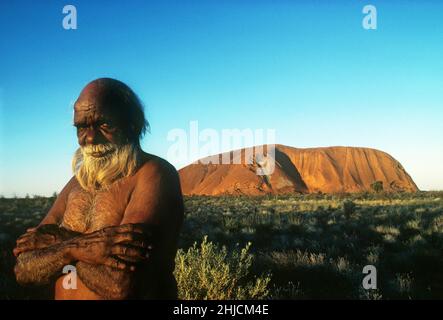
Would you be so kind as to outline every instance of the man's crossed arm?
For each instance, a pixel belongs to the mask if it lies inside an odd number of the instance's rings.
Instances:
[[[51,224],[32,229],[17,240],[17,246],[14,250],[14,254],[18,256],[15,271],[18,282],[24,284],[44,284],[60,276],[64,266],[70,264],[76,264],[79,276],[91,290],[104,298],[113,299],[122,299],[126,297],[130,290],[132,274],[137,263],[147,258],[148,251],[152,249],[144,226],[140,224],[128,224],[107,228],[88,234],[81,234],[67,230]]]

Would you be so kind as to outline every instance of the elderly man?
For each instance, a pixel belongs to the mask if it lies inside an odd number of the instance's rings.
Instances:
[[[183,220],[183,201],[177,170],[165,160],[142,151],[139,142],[148,125],[140,101],[131,89],[123,83],[114,79],[102,78],[91,82],[82,91],[74,106],[74,122],[80,147],[75,153],[72,164],[74,175],[59,194],[53,206],[38,227],[30,229],[17,240],[17,246],[14,250],[17,260],[15,271],[17,281],[22,284],[40,284],[55,283],[55,299],[132,299],[137,298],[168,299],[177,297],[177,288],[173,273],[179,231]],[[63,268],[68,265],[76,267],[77,289],[64,285]]]

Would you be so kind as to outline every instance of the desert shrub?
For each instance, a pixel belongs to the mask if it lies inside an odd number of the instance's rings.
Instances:
[[[356,208],[356,204],[354,202],[350,200],[347,200],[343,202],[343,208],[345,216],[349,219],[351,215],[355,212]]]
[[[371,189],[376,192],[378,193],[379,192],[383,191],[383,182],[381,181],[376,181],[371,184]]]
[[[398,286],[398,290],[400,293],[409,294],[411,291],[413,284],[413,280],[412,276],[408,273],[406,274],[396,274],[396,285]]]
[[[273,262],[277,264],[282,267],[286,267],[291,266],[289,267],[293,268],[297,266],[310,267],[320,266],[325,264],[325,254],[321,253],[317,254],[299,250],[292,251],[284,252],[279,252],[275,251],[269,254],[269,255]]]
[[[174,273],[178,284],[179,298],[188,300],[193,299],[262,299],[267,297],[269,293],[268,286],[270,280],[270,275],[255,277],[250,272],[253,262],[253,255],[249,253],[251,244],[249,243],[242,249],[236,248],[229,252],[225,246],[222,247],[207,240],[206,235],[199,246],[196,241],[193,246],[186,251],[179,249],[176,258],[176,268]]]
[[[271,291],[270,298],[271,299],[275,300],[288,299],[299,299],[303,298],[303,292],[300,287],[299,283],[296,284],[291,281],[290,281],[284,285],[280,286],[276,286],[275,283]]]
[[[359,299],[364,300],[379,300],[383,299],[383,297],[379,289],[372,290],[366,290],[362,288],[360,288],[360,292]]]

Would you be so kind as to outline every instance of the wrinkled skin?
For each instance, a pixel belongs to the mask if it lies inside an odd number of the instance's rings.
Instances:
[[[124,143],[126,139],[120,117],[120,113],[105,102],[111,98],[107,98],[107,93],[103,93],[100,87],[93,84],[84,89],[81,94],[74,107],[74,124],[77,129],[78,144],[81,146],[88,144],[96,144],[109,142],[116,143]]]
[[[26,233],[19,237],[16,242],[17,243],[16,248],[14,248],[13,252],[16,257],[21,253],[27,251],[44,248],[69,239],[80,234],[60,227],[54,224],[46,224],[39,227],[29,228]]]
[[[143,234],[142,225],[130,224],[113,227],[108,227],[98,231],[88,234],[77,239],[73,239],[68,242],[72,247],[71,252],[72,257],[77,260],[92,264],[100,264],[119,269],[126,269],[135,270],[134,264],[148,257],[148,244],[147,234]],[[149,245],[151,249],[152,245]]]
[[[129,224],[112,227],[107,227],[101,230],[83,235],[80,233],[61,228],[54,224],[49,224],[34,228],[28,229],[26,233],[17,239],[17,245],[13,252],[16,257],[23,252],[46,248],[56,244],[64,242],[67,247],[71,248],[70,253],[75,261],[77,260],[92,264],[99,264],[123,270],[128,269],[134,272],[136,263],[148,258],[149,252],[152,248],[152,244],[148,244],[148,234],[144,229],[143,224]]]
[[[139,169],[131,176],[117,180],[107,189],[96,192],[84,191],[74,176],[62,190],[48,214],[36,228],[31,228],[17,240],[17,245],[13,252],[18,259],[14,270],[19,284],[41,284],[49,282],[55,283],[55,299],[115,299],[138,298],[176,298],[176,284],[172,274],[177,247],[178,235],[183,219],[183,201],[177,172],[171,165],[161,158],[142,152],[142,159]],[[124,109],[118,108],[112,104],[112,95],[107,88],[107,82],[98,80],[91,83],[83,90],[74,106],[74,123],[77,129],[78,142],[80,146],[111,142],[117,144],[122,144],[131,141],[130,124],[124,122]],[[65,289],[62,284],[65,275],[61,271],[68,263],[77,267],[77,289]]]

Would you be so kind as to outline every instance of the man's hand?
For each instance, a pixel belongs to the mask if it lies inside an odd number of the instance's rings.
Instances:
[[[149,252],[152,248],[152,244],[148,243],[150,235],[145,231],[143,225],[139,224],[126,224],[118,226],[108,227],[101,230],[91,233],[79,236],[65,242],[69,253],[73,260],[82,261],[91,264],[105,265],[117,269],[134,271],[136,263],[148,258]]]
[[[65,241],[64,248],[68,249],[70,256],[75,260],[82,261],[93,264],[101,264],[120,269],[136,270],[134,264],[144,259],[148,258],[152,245],[148,243],[148,236],[142,224],[128,224],[117,226],[107,227],[101,230],[87,234],[82,234],[59,227],[54,224],[47,224],[39,227],[27,229],[29,230],[17,240],[17,245],[13,252],[16,257],[23,252],[45,248]]]
[[[80,234],[80,233],[69,230],[62,228],[55,224],[47,224],[32,228],[27,229],[27,232],[18,238],[16,242],[16,246],[13,251],[13,254],[17,257],[20,253],[37,249],[42,249],[69,239],[74,237]]]

